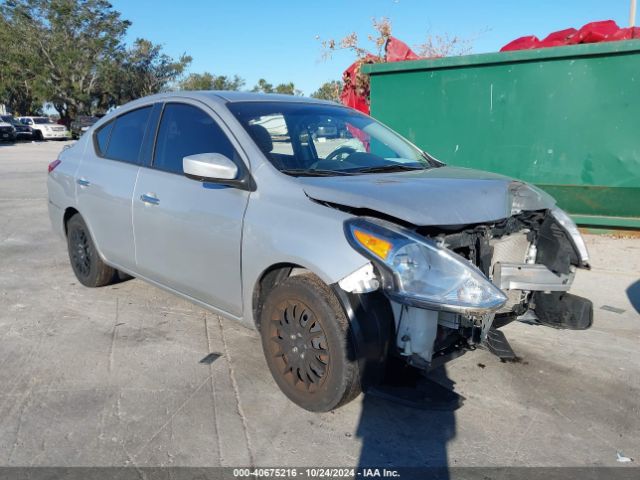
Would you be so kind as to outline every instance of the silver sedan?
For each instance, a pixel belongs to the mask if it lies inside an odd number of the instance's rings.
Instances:
[[[134,101],[104,117],[48,167],[49,212],[54,229],[66,239],[71,266],[80,282],[89,287],[105,286],[123,274],[133,275],[260,331],[267,365],[280,388],[293,402],[311,411],[329,411],[347,402],[372,385],[382,388],[391,363],[424,372],[480,345],[502,356],[513,354],[499,328],[516,319],[561,328],[585,329],[592,324],[592,304],[568,292],[577,268],[589,268],[586,247],[574,223],[547,194],[534,187],[500,175],[446,166],[375,120],[343,106],[299,97],[223,92],[182,92],[152,96]]]

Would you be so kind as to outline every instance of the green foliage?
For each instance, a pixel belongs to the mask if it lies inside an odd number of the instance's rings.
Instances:
[[[279,84],[274,87],[273,84],[269,83],[265,79],[261,78],[251,91],[253,92],[266,93],[273,93],[293,95],[299,96],[302,95],[302,91],[296,89],[293,82],[287,83],[283,83]]]
[[[15,41],[14,37],[15,33],[5,15],[0,15],[0,103],[7,105],[11,111],[19,114],[40,113],[44,99],[44,88],[42,71],[37,57],[33,51],[20,48],[20,42]]]
[[[193,59],[189,56],[184,54],[176,60],[163,53],[161,47],[145,39],[136,39],[133,48],[128,51],[121,68],[126,72],[125,82],[132,99],[160,92],[179,78]]]
[[[193,73],[180,82],[178,86],[180,90],[222,90],[239,91],[245,84],[245,80],[238,76],[228,77],[223,75],[219,76],[214,75],[208,72],[201,73],[203,74]]]
[[[161,91],[180,76],[192,59],[184,54],[177,61],[162,53],[161,47],[139,38],[130,49],[125,48],[124,38],[130,22],[122,18],[107,0],[8,0],[0,4],[3,37],[0,65],[0,96],[12,109],[28,114],[44,102],[51,103],[66,123],[79,114],[90,114],[108,109],[131,99]]]
[[[209,90],[211,89],[215,79],[214,75],[208,72],[201,73],[203,74],[196,73],[192,73],[188,75],[185,79],[180,82],[179,86],[178,86],[180,90],[186,90],[190,91],[199,90]]]
[[[326,82],[321,85],[318,90],[317,90],[311,94],[311,97],[319,99],[327,100],[337,102],[335,103],[340,103],[340,94],[344,85],[341,81],[334,80]]]
[[[253,92],[266,93],[274,93],[274,89],[272,84],[268,83],[265,79],[261,78],[251,91]]]
[[[0,102],[5,104],[16,114],[39,114],[46,103],[52,105],[66,124],[79,115],[91,115],[105,112],[114,107],[144,96],[164,91],[172,87],[184,90],[241,90],[246,81],[237,75],[229,76],[200,73],[193,73],[180,80],[192,59],[186,54],[174,59],[163,52],[161,47],[145,39],[138,39],[130,46],[125,45],[125,37],[130,24],[107,0],[0,0]],[[274,85],[261,78],[251,91],[257,92],[302,95],[292,82]],[[318,98],[337,99],[333,82],[329,82],[313,94]]]
[[[101,65],[101,89],[99,99],[96,105],[98,110],[106,110],[115,105],[120,105],[141,97],[164,91],[180,77],[191,61],[191,57],[184,55],[175,60],[163,53],[161,47],[145,39],[137,39],[131,48],[117,53],[112,58]]]

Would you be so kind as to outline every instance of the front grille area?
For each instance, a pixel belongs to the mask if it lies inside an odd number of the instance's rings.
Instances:
[[[489,242],[493,249],[493,256],[491,264],[492,270],[496,262],[515,263],[524,263],[530,246],[530,243],[527,237],[529,230],[523,230],[502,237],[498,239],[493,239]]]
[[[493,239],[488,242],[493,248],[493,254],[491,262],[491,276],[493,276],[495,265],[500,262],[520,264],[525,262],[530,246],[528,235],[529,230],[523,230],[502,237],[498,239]],[[506,292],[508,299],[504,306],[495,313],[503,313],[512,311],[513,307],[521,302],[523,293],[519,290],[508,290]]]
[[[545,212],[527,212],[490,224],[472,225],[453,234],[434,227],[420,227],[417,232],[427,236],[465,258],[479,268],[488,278],[493,280],[493,273],[495,265],[499,262],[517,264],[526,263],[531,242],[536,236],[541,224],[545,217]],[[504,291],[508,297],[507,303],[496,313],[504,314],[520,310],[517,306],[526,300],[526,294],[518,290]]]

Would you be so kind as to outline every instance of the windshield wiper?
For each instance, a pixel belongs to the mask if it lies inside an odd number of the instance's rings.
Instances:
[[[446,165],[445,163],[441,161],[436,159],[425,152],[421,152],[421,154],[425,160],[427,160],[431,165],[433,167],[437,168],[442,167]]]
[[[394,165],[389,165],[366,167],[355,170],[350,170],[350,173],[379,173],[383,172],[404,171],[424,170],[426,168],[423,166],[412,166],[400,164],[392,164]]]
[[[309,177],[317,177],[336,176],[340,176],[351,175],[351,173],[343,171],[330,170],[316,169],[312,169],[294,168],[292,169],[284,169],[280,170],[281,172],[289,175]]]

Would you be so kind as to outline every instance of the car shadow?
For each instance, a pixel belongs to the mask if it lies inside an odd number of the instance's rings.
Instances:
[[[628,298],[630,302],[638,314],[640,311],[640,280],[639,280],[629,286],[626,291]]]
[[[361,414],[356,433],[361,440],[361,451],[357,467],[363,476],[367,469],[403,469],[401,478],[434,478],[446,480],[449,476],[447,445],[456,435],[455,415],[454,410],[462,404],[453,404],[451,400],[454,383],[447,375],[446,368],[442,366],[432,373],[422,386],[433,392],[427,402],[417,408],[404,405],[402,399],[399,401],[381,396],[375,389],[364,394]]]

